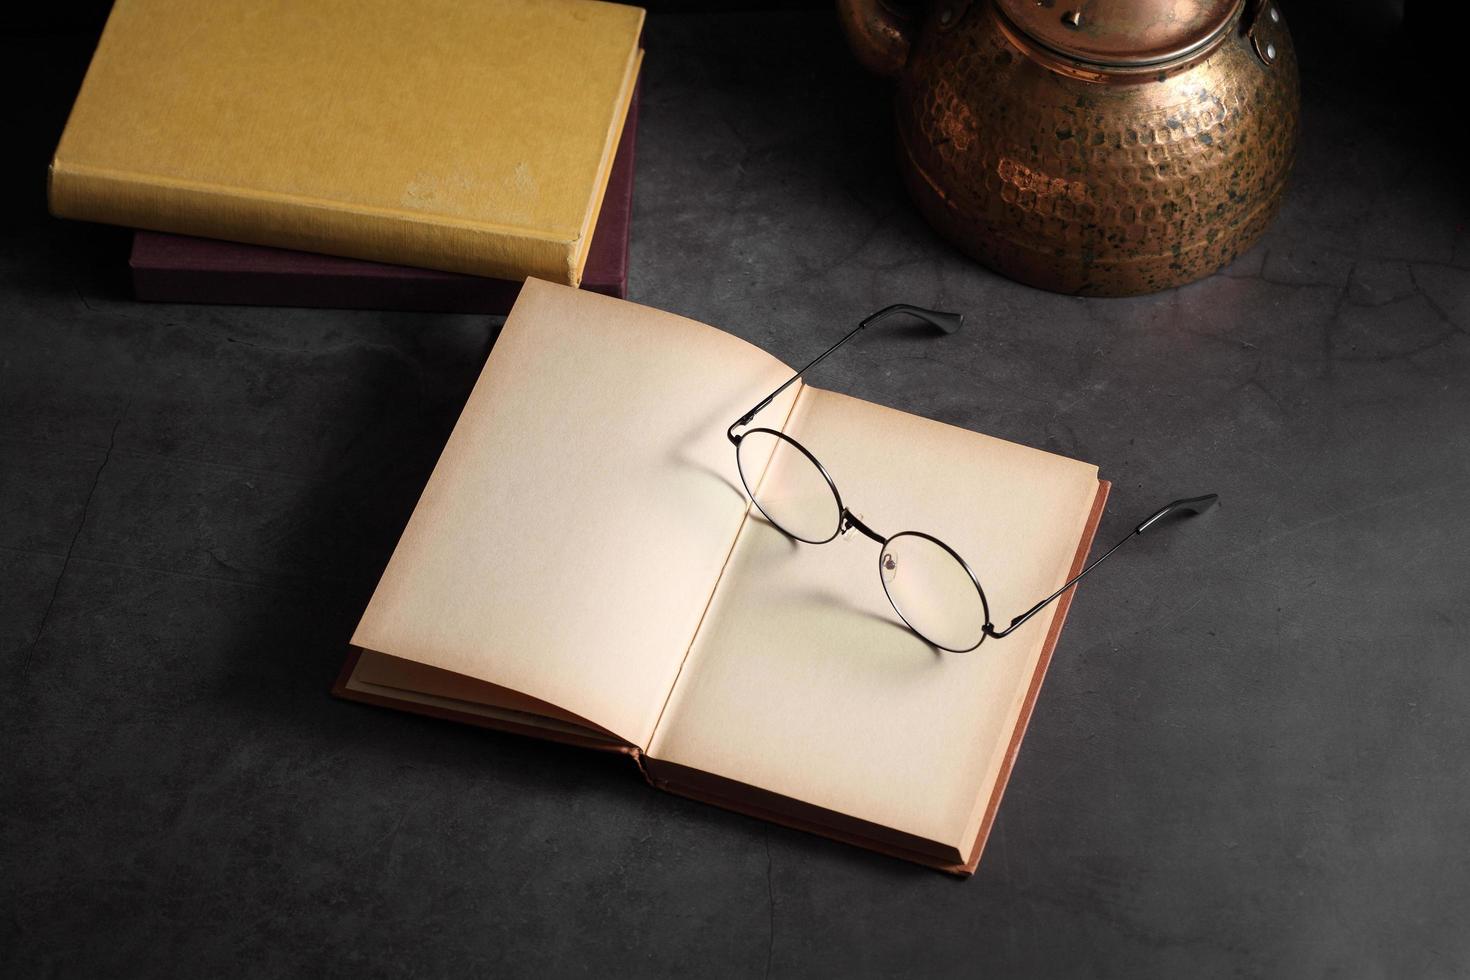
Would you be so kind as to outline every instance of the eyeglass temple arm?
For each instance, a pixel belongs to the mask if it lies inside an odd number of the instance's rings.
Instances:
[[[1207,494],[1197,497],[1175,500],[1156,511],[1138,525],[1126,536],[1089,564],[1077,575],[1052,594],[1012,620],[1004,630],[995,630],[992,625],[987,623],[984,628],[985,635],[996,638],[1004,638],[1066,592],[1123,545],[1170,515],[1183,513],[1198,514],[1218,505],[1218,494]]]
[[[904,304],[894,304],[872,314],[863,320],[852,330],[798,371],[788,380],[763,399],[731,425],[727,431],[727,436],[733,444],[739,442],[734,430],[749,423],[755,415],[766,407],[789,386],[867,327],[895,314],[907,314],[925,321],[947,334],[956,333],[963,324],[963,314],[941,312]]]

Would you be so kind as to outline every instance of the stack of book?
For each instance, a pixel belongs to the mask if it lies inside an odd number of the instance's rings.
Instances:
[[[396,3],[392,0],[323,0],[285,5],[249,0],[204,12],[182,0],[132,0],[115,6],[51,165],[49,191],[53,214],[136,228],[130,263],[140,300],[506,313],[527,275],[620,297],[626,294],[643,10],[589,0]]]

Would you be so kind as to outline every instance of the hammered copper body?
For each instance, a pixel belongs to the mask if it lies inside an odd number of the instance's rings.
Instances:
[[[856,54],[870,69],[898,75],[897,122],[905,180],[921,211],[938,230],[979,261],[1018,281],[1052,290],[1087,295],[1132,295],[1180,285],[1218,271],[1255,241],[1278,210],[1295,149],[1299,104],[1296,57],[1276,0],[987,0],[933,3],[920,21],[907,22],[873,0],[839,0],[839,10]]]

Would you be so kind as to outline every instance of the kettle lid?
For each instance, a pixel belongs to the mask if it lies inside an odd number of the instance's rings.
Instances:
[[[1031,40],[1068,58],[1103,67],[1133,68],[1173,61],[1199,52],[1224,33],[1245,0],[995,0],[1002,15]]]

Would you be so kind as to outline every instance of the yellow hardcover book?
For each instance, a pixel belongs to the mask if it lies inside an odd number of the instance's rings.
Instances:
[[[50,167],[50,209],[58,216],[512,279],[532,276],[577,286],[641,60],[642,9],[592,0],[416,0],[248,0],[203,6],[184,0],[117,0]]]

